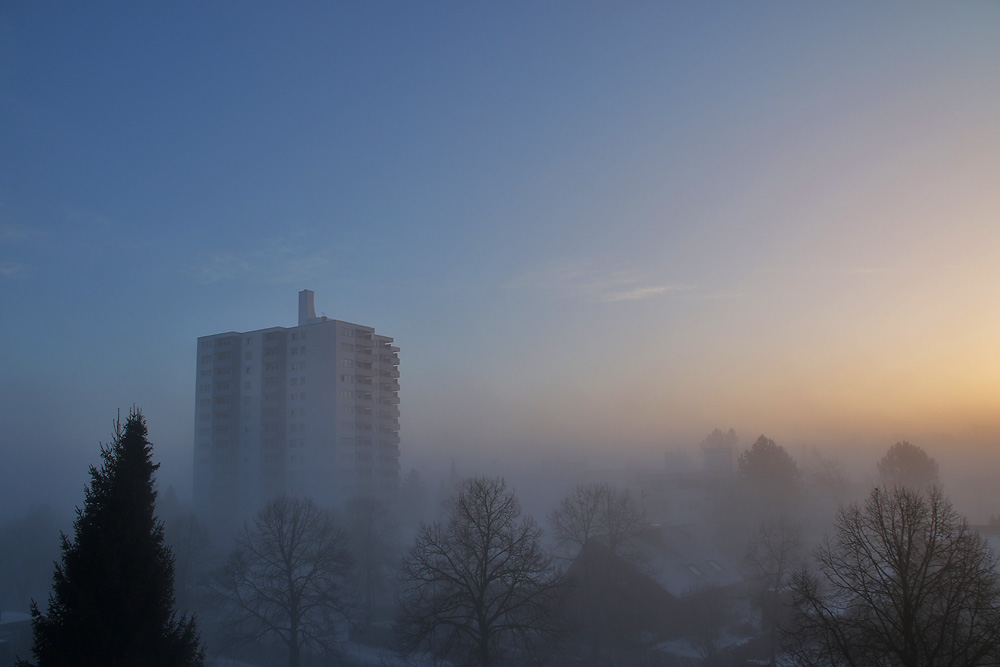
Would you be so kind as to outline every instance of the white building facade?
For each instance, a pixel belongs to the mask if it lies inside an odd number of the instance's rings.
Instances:
[[[216,334],[198,338],[194,464],[194,500],[198,509],[214,523],[230,523],[252,515],[270,498],[283,493],[311,496],[322,505],[331,506],[353,496],[384,496],[397,490],[399,482],[399,350],[391,338],[375,333],[374,328],[315,315],[313,291],[303,290],[299,295],[298,326]]]

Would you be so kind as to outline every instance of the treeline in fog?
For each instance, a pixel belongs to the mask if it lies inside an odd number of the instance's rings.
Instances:
[[[204,665],[716,665],[992,665],[1000,663],[1000,599],[994,525],[972,527],[951,505],[936,462],[918,445],[902,441],[889,446],[868,478],[853,478],[836,458],[813,450],[798,459],[764,434],[743,446],[735,431],[713,431],[686,464],[670,456],[662,469],[578,481],[551,507],[529,513],[514,483],[481,470],[429,482],[412,470],[393,497],[357,497],[331,508],[292,493],[275,497],[237,526],[210,525],[170,489],[156,493],[155,456],[142,415],[134,410],[105,447],[72,523],[67,508],[37,507],[0,529],[0,665]]]

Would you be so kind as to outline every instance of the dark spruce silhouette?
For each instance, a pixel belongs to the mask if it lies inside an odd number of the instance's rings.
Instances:
[[[61,563],[56,565],[47,613],[43,614],[33,600],[32,607],[35,664],[41,667],[56,665],[161,666],[203,665],[204,653],[194,619],[175,615],[173,586],[174,564],[170,548],[164,544],[163,524],[154,516],[156,493],[153,476],[159,465],[152,462],[145,421],[138,409],[132,409],[124,425],[116,419],[114,441],[101,448],[102,466],[90,468],[91,480],[82,509],[77,508],[73,542],[63,533]]]

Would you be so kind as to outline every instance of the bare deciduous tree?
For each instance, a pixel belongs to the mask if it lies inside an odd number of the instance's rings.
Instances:
[[[270,502],[243,531],[237,539],[237,546],[225,566],[214,579],[214,590],[223,604],[223,609],[230,623],[231,636],[235,641],[255,643],[277,638],[287,648],[289,667],[299,667],[302,650],[328,649],[337,637],[335,622],[346,614],[342,582],[351,564],[347,548],[347,536],[334,523],[330,515],[309,499],[281,496]]]
[[[564,604],[565,622],[578,638],[588,645],[594,661],[599,662],[606,643],[615,636],[615,611],[609,603],[613,588],[615,561],[621,559],[635,562],[638,554],[629,552],[629,544],[641,531],[645,525],[644,514],[629,492],[618,489],[606,483],[577,485],[548,516],[557,544],[564,549],[568,549],[576,559],[570,570],[569,584],[573,589]]]
[[[405,652],[424,646],[444,655],[456,655],[487,666],[494,661],[501,646],[528,648],[550,631],[547,613],[556,578],[548,558],[539,545],[540,530],[530,517],[522,516],[518,500],[501,478],[479,477],[464,482],[454,499],[448,523],[422,524],[415,543],[404,561],[400,613],[396,626]]]
[[[938,489],[921,492],[901,486],[886,490],[874,489],[864,504],[843,508],[838,515],[832,539],[817,550],[818,577],[803,572],[796,575],[793,582],[798,618],[796,660],[803,665],[861,665],[873,667],[900,667],[997,665],[1000,658],[1000,591],[996,573],[997,556],[981,535],[967,526]]]
[[[578,551],[592,538],[600,536],[611,555],[620,556],[628,541],[639,533],[645,522],[644,514],[627,490],[620,490],[607,483],[578,484],[549,516],[549,521],[553,529],[553,535],[558,545]]]
[[[779,628],[782,607],[781,594],[789,584],[794,570],[800,561],[802,544],[800,530],[784,516],[777,520],[763,522],[748,544],[746,559],[753,584],[753,602],[761,610],[762,628],[768,639],[769,664],[774,667],[778,648]]]
[[[361,611],[361,621],[367,626],[372,623],[375,604],[385,588],[390,574],[390,568],[398,563],[399,555],[396,538],[397,528],[389,509],[378,499],[371,497],[359,497],[346,502],[346,523],[351,551],[354,557],[354,587]]]

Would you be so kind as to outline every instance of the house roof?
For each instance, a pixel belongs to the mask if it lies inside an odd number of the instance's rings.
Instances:
[[[742,577],[736,568],[722,552],[696,526],[666,526],[654,525],[642,532],[629,547],[637,557],[638,569],[673,596],[679,598],[699,593],[706,590],[733,586],[742,582]]]

